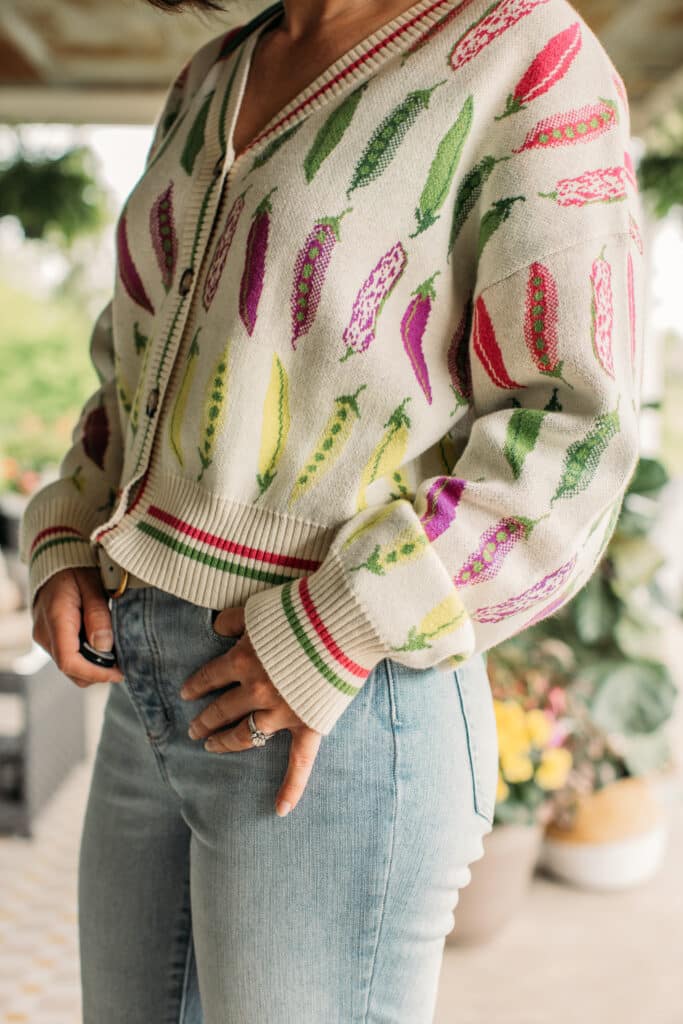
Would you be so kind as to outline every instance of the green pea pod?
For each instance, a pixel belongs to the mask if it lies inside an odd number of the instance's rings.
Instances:
[[[546,414],[545,410],[517,408],[513,412],[509,420],[503,453],[511,467],[515,480],[520,476],[526,457],[534,448],[538,439],[542,423]]]
[[[463,149],[471,128],[473,117],[474,98],[471,94],[466,100],[455,122],[440,141],[430,167],[426,181],[416,210],[417,228],[409,237],[414,237],[432,225],[438,219],[437,212],[442,207],[452,183],[454,175],[459,163]]]
[[[180,160],[181,165],[188,175],[192,175],[196,158],[204,144],[205,127],[210,104],[215,90],[211,90],[207,95],[188,133]]]
[[[369,84],[369,81],[365,81],[339,104],[322,125],[304,159],[304,168],[306,180],[309,184],[324,160],[329,156],[339,143],[351,121],[362,94]]]
[[[495,232],[509,217],[514,203],[518,201],[526,201],[525,196],[518,196],[516,197],[509,197],[494,201],[490,209],[486,211],[481,220],[480,225],[478,248],[478,256],[480,256],[485,246]]]
[[[453,216],[449,239],[447,254],[449,259],[455,243],[464,225],[475,206],[481,194],[483,187],[497,163],[511,159],[510,155],[498,158],[488,155],[480,160],[478,164],[467,173],[460,185],[454,206]]]
[[[281,134],[277,136],[266,146],[262,152],[256,155],[248,172],[248,175],[255,169],[264,165],[285,142],[293,136],[304,123],[303,119]]]
[[[572,443],[566,451],[562,476],[551,503],[561,497],[573,497],[585,489],[594,477],[601,457],[606,449],[610,440],[617,434],[620,428],[620,423],[618,413],[620,395],[616,407],[613,411],[599,415],[592,428],[583,438]]]

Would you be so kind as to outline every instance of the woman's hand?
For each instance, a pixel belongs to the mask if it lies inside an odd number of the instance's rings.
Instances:
[[[123,675],[117,667],[105,668],[94,665],[79,653],[81,621],[83,617],[88,640],[95,649],[106,651],[113,648],[113,636],[110,612],[99,571],[94,568],[63,569],[49,579],[39,590],[33,606],[33,639],[49,653],[61,671],[79,687],[87,687],[95,683],[123,681]]]
[[[243,607],[236,606],[221,610],[214,623],[215,631],[227,636],[243,635],[226,654],[206,663],[185,682],[179,694],[185,699],[196,699],[237,679],[241,685],[223,694],[205,708],[190,724],[190,736],[196,739],[212,737],[205,745],[206,749],[218,752],[252,749],[250,732],[246,716],[253,711],[257,727],[267,733],[289,728],[292,734],[287,771],[276,800],[276,812],[283,816],[296,805],[305,790],[323,735],[305,725],[280,695],[255,652],[246,632]],[[243,719],[235,727],[216,731],[239,719]]]

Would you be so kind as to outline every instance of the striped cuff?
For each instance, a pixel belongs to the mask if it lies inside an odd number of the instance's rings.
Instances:
[[[39,588],[58,572],[65,569],[81,567],[97,567],[98,563],[89,539],[90,531],[94,517],[92,513],[84,513],[82,505],[60,496],[55,496],[49,501],[42,501],[40,491],[29,503],[22,518],[20,536],[20,554],[29,571],[29,606],[32,607]]]
[[[318,570],[312,574],[251,594],[244,607],[245,627],[253,647],[273,683],[294,712],[310,727],[323,734],[329,733],[339,717],[358,692],[374,667],[387,653],[347,580],[342,563],[331,551]]]

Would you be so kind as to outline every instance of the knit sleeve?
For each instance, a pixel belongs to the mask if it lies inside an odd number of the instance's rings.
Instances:
[[[417,669],[451,669],[557,611],[583,586],[596,567],[613,530],[622,498],[638,459],[644,259],[630,231],[600,234],[548,253],[471,294],[459,379],[461,393],[471,405],[472,423],[465,444],[449,472],[423,479],[412,496],[358,512],[339,529],[319,568],[309,575],[254,594],[245,602],[245,625],[256,653],[285,700],[310,727],[327,734],[380,659],[388,658]]]
[[[111,298],[96,318],[91,333],[89,347],[91,360],[99,378],[99,386],[84,404],[72,434],[72,445],[62,460],[57,478],[37,491],[28,503],[22,518],[20,537],[20,556],[29,569],[29,591],[31,605],[40,586],[62,569],[97,565],[89,540],[90,533],[110,512],[118,491],[123,455],[123,440],[117,398],[116,364],[114,352],[112,324],[112,302]],[[190,62],[178,74],[168,89],[156,121],[145,164],[145,171],[159,151],[159,147],[170,132],[185,100]]]

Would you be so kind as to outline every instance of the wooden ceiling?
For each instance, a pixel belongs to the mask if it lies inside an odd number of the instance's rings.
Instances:
[[[167,84],[189,56],[203,42],[267,5],[261,0],[234,0],[230,15],[164,14],[141,0],[0,0],[0,119],[7,121],[51,121],[149,123],[154,119]],[[646,134],[656,120],[683,99],[683,0],[573,0],[573,5],[595,31],[626,81],[631,103],[634,134]]]

